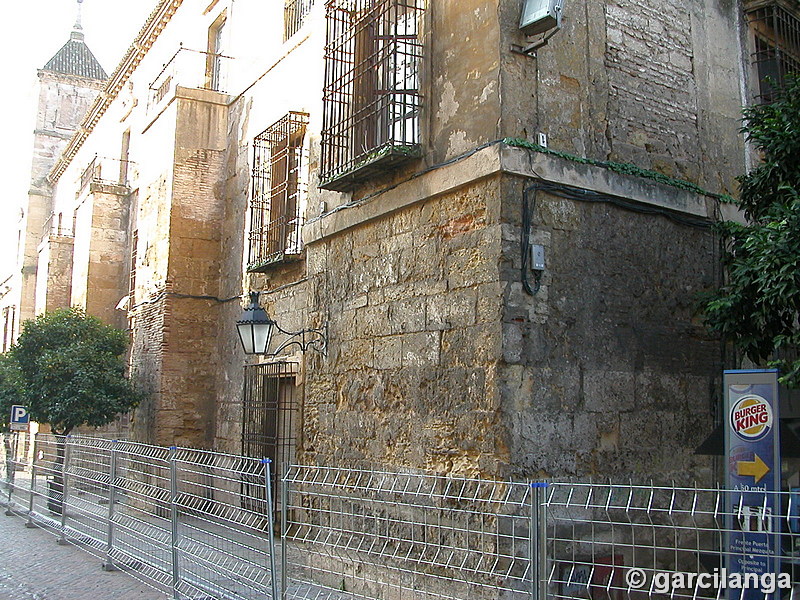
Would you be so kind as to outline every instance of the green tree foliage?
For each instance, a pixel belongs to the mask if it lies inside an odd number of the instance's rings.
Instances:
[[[789,358],[800,346],[800,125],[800,79],[793,77],[775,102],[745,109],[743,132],[762,154],[762,162],[755,170],[738,178],[741,188],[741,197],[738,203],[749,223],[724,222],[719,226],[726,242],[722,259],[726,275],[725,282],[719,289],[703,298],[702,307],[707,328],[731,342],[754,363],[780,368],[784,384],[800,388],[800,360]]]
[[[79,425],[101,426],[109,423],[118,415],[136,407],[139,397],[124,374],[123,356],[127,345],[127,333],[104,324],[96,318],[86,315],[81,309],[71,308],[49,312],[25,323],[16,345],[10,351],[11,360],[16,363],[17,371],[10,371],[17,381],[10,380],[23,404],[27,406],[32,420],[50,425],[55,434],[66,435]]]
[[[16,405],[24,405],[24,400],[21,395],[20,374],[16,361],[11,353],[0,354],[0,428],[4,431],[8,429],[8,423],[10,418],[11,406]]]

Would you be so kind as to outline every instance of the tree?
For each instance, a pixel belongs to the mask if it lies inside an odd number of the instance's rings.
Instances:
[[[738,178],[742,192],[737,203],[747,219],[747,224],[724,222],[719,227],[725,242],[722,259],[726,279],[719,289],[703,297],[701,307],[707,327],[737,348],[756,364],[780,368],[782,382],[792,387],[800,387],[800,360],[797,356],[800,338],[800,78],[789,78],[786,86],[773,103],[745,109],[743,132],[762,154],[762,162],[756,169]]]
[[[116,416],[133,408],[138,404],[139,396],[124,375],[125,367],[123,358],[127,345],[126,333],[85,314],[81,308],[69,308],[46,313],[24,323],[17,343],[9,353],[15,367],[9,367],[9,384],[17,391],[10,396],[20,398],[27,407],[31,420],[49,425],[56,436],[56,459],[53,467],[54,475],[48,486],[48,508],[55,513],[62,513],[63,475],[66,436],[79,425],[101,426],[111,422]]]
[[[9,479],[13,482],[15,472],[12,438],[6,434],[9,429],[9,423],[12,405],[23,404],[19,390],[19,372],[16,362],[10,353],[0,354],[0,428],[3,432],[3,441],[6,459],[6,469]]]
[[[23,405],[24,401],[21,395],[20,376],[19,370],[16,361],[11,353],[0,354],[0,430],[7,431],[10,418],[11,407],[14,405]]]
[[[134,408],[139,400],[139,396],[124,375],[125,367],[123,358],[127,345],[127,333],[104,324],[99,319],[86,315],[80,308],[69,308],[46,313],[24,323],[21,334],[11,352],[19,371],[18,393],[27,406],[31,419],[37,422],[49,424],[54,434],[64,436],[80,425],[101,426],[109,423],[118,415]]]

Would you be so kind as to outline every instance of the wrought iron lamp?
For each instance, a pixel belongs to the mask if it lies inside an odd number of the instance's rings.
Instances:
[[[288,347],[294,345],[298,345],[303,353],[312,348],[324,354],[327,346],[327,326],[323,329],[306,329],[296,332],[286,331],[270,318],[266,312],[259,304],[259,292],[250,292],[250,303],[244,310],[240,319],[236,323],[238,333],[245,354],[275,356]],[[270,352],[269,348],[274,330],[289,336],[274,351]]]

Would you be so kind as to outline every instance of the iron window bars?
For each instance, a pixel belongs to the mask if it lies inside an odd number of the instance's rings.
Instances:
[[[326,5],[327,33],[326,37],[320,187],[333,190],[346,191],[389,166],[421,155],[419,117],[421,102],[419,70],[423,52],[420,36],[421,22],[424,11],[424,0],[327,0]]]
[[[305,179],[302,175],[304,138],[308,117],[306,113],[290,112],[255,138],[253,152],[251,211],[248,270],[252,272],[261,272],[272,264],[300,254],[302,247],[301,229],[306,187]]]
[[[315,0],[287,0],[284,7],[284,42],[292,37],[296,32],[300,30],[312,8]]]
[[[754,35],[752,62],[758,81],[758,92],[756,99],[760,102],[772,102],[775,98],[776,92],[784,87],[787,74],[800,71],[800,21],[797,16],[775,1],[767,4],[762,3],[749,9],[747,15],[750,28]]]
[[[272,463],[271,473],[274,499],[275,483],[295,460],[299,426],[299,406],[295,383],[298,367],[297,363],[280,362],[245,366],[245,376],[242,430],[242,454],[249,457],[270,459]],[[242,481],[243,497],[254,499],[253,511],[261,498],[263,482],[256,477],[244,477]]]

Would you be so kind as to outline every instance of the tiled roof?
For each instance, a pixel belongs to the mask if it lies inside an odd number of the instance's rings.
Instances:
[[[100,80],[105,80],[108,76],[85,43],[83,34],[78,31],[73,31],[68,42],[49,60],[42,70],[56,73]]]

